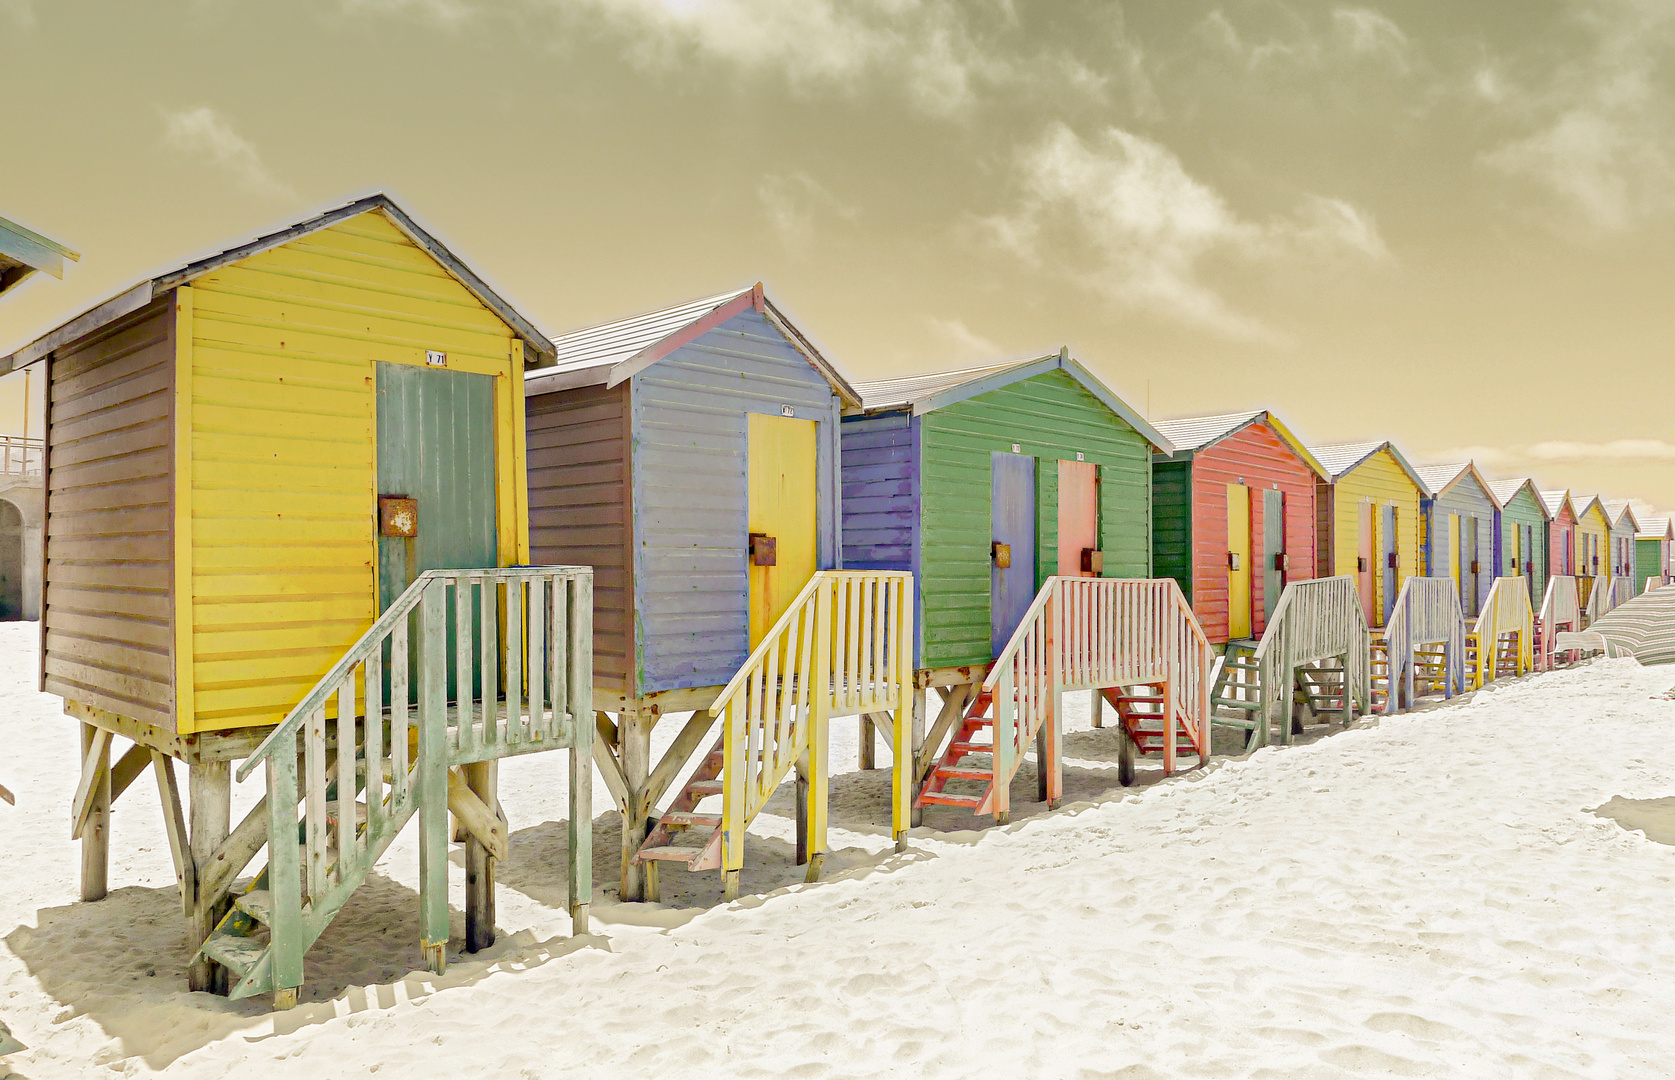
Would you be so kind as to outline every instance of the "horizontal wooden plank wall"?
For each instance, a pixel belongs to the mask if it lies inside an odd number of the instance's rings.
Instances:
[[[1474,619],[1479,612],[1495,577],[1493,561],[1495,503],[1469,472],[1438,499],[1429,501],[1424,571],[1431,577],[1448,578],[1456,582],[1463,616]],[[1474,580],[1468,565],[1462,562],[1456,575],[1449,515],[1458,517],[1463,531],[1466,517],[1471,517],[1476,539],[1475,549],[1480,569]]]
[[[907,571],[918,575],[920,512],[918,481],[918,421],[905,410],[844,417],[841,426],[841,462],[842,568]],[[917,667],[923,650],[923,596],[915,589],[915,650],[913,662]]]
[[[632,525],[630,518],[628,381],[613,388],[590,386],[531,396],[526,399],[531,554],[535,565],[586,565],[594,568],[594,667],[596,686],[621,692],[626,686],[633,652]]]
[[[1192,460],[1175,461],[1159,456],[1154,457],[1152,467],[1153,531],[1153,572],[1157,577],[1173,577],[1189,604],[1193,602],[1194,567],[1193,554],[1196,531],[1192,507]]]
[[[1227,485],[1237,483],[1250,487],[1252,559],[1259,559],[1265,524],[1265,508],[1261,490],[1277,488],[1285,493],[1285,547],[1291,561],[1287,581],[1301,581],[1315,578],[1315,473],[1265,424],[1251,426],[1197,454],[1193,460],[1193,566],[1192,607],[1211,643],[1228,641]],[[1252,567],[1253,636],[1262,635],[1268,613],[1263,610],[1262,565]]]
[[[818,567],[831,568],[838,557],[838,399],[823,375],[761,314],[748,310],[634,375],[631,399],[635,612],[638,630],[638,680],[641,693],[726,684],[748,655],[748,625],[746,413],[780,414],[789,405],[796,418],[819,422],[817,468],[819,479]]]
[[[1578,583],[1584,612],[1590,607],[1590,599],[1595,589],[1605,587],[1610,575],[1609,539],[1610,524],[1598,500],[1586,504],[1579,513],[1574,537]]]
[[[49,362],[48,433],[50,471],[45,538],[45,604],[43,616],[43,690],[171,730],[174,726],[173,621],[172,401],[174,348],[172,307],[166,298],[55,353]]]
[[[1038,552],[1057,563],[1057,460],[1075,460],[1078,452],[1099,468],[1104,577],[1150,577],[1151,567],[1149,443],[1063,370],[1054,370],[921,415],[921,588],[924,646],[919,664],[931,668],[986,663],[991,660],[990,591],[990,453],[1009,452],[1016,442],[1021,454],[1037,458]]]
[[[1497,516],[1500,523],[1496,556],[1497,573],[1503,575],[1511,574],[1525,577],[1532,603],[1545,595],[1551,547],[1544,536],[1545,516],[1536,496],[1528,486],[1520,487]],[[1510,565],[1513,529],[1529,529],[1530,543],[1522,547],[1522,560],[1530,563],[1532,568],[1527,573],[1522,564],[1514,568]]]
[[[1370,501],[1375,507],[1392,506],[1396,508],[1398,566],[1394,588],[1399,592],[1401,581],[1420,572],[1421,553],[1419,542],[1420,494],[1418,488],[1387,450],[1382,450],[1342,477],[1334,484],[1333,558],[1330,574],[1354,577],[1357,571],[1359,506]],[[1383,567],[1374,567],[1375,614],[1382,613],[1386,602]],[[1374,529],[1382,528],[1381,513],[1374,513]]]
[[[446,352],[448,369],[509,378],[512,364],[511,330],[381,213],[372,211],[195,279],[192,354],[192,570],[196,731],[277,723],[371,623],[377,612],[374,443],[375,361],[424,366],[428,349]],[[503,535],[525,477],[497,465],[497,510]],[[497,392],[497,462],[508,461],[515,425],[499,422],[506,397]]]
[[[1575,543],[1575,519],[1570,505],[1566,503],[1561,506],[1548,525],[1549,576],[1573,576],[1577,571],[1578,564]]]

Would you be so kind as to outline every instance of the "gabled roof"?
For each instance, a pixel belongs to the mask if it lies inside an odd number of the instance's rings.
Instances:
[[[526,373],[526,393],[541,393],[592,385],[615,386],[745,311],[755,310],[775,326],[847,404],[858,406],[862,400],[852,385],[770,301],[759,282],[752,287],[692,301],[621,320],[580,329],[551,340],[554,363]]]
[[[1477,469],[1472,461],[1460,463],[1416,467],[1415,471],[1424,482],[1431,498],[1437,499],[1467,476],[1472,476],[1488,496],[1497,509],[1504,509],[1504,505],[1495,494],[1488,482]]]
[[[1551,519],[1556,519],[1567,504],[1570,508],[1574,519],[1576,517],[1575,506],[1567,489],[1545,490],[1538,492],[1539,496]]]
[[[64,260],[79,261],[79,254],[5,218],[0,217],[0,293],[4,293],[38,270],[62,279]]]
[[[1604,502],[1595,494],[1584,499],[1573,499],[1573,508],[1580,507],[1574,511],[1579,522],[1597,503],[1600,507],[1602,516],[1606,516],[1608,527],[1611,521],[1605,513]]]
[[[434,237],[422,228],[386,195],[379,192],[325,212],[282,230],[264,235],[245,244],[206,256],[175,270],[145,280],[66,323],[0,361],[0,374],[26,364],[123,316],[143,307],[172,289],[214,271],[371,211],[382,211],[400,231],[437,261],[450,275],[509,326],[538,355],[551,354],[549,340]]]
[[[1298,438],[1269,411],[1260,411],[1177,418],[1155,422],[1156,429],[1176,447],[1173,457],[1183,459],[1189,458],[1255,424],[1265,424],[1302,459],[1309,468],[1324,479],[1330,479],[1324,467]]]
[[[1548,506],[1534,480],[1527,478],[1490,481],[1488,486],[1492,494],[1503,509],[1509,506],[1520,490],[1527,487],[1535,504],[1546,519],[1551,520],[1554,514]]]
[[[1393,443],[1387,440],[1380,442],[1342,443],[1308,447],[1310,451],[1325,469],[1328,479],[1334,483],[1382,450],[1388,450],[1393,458],[1420,491],[1429,492],[1427,485]]]
[[[1654,540],[1675,538],[1675,519],[1667,518],[1653,518],[1641,523],[1640,530],[1636,535],[1636,539]]]
[[[1607,518],[1613,530],[1619,529],[1625,518],[1637,533],[1640,527],[1637,516],[1633,512],[1631,504],[1626,500],[1610,500],[1602,504],[1606,512]]]
[[[1110,390],[1103,382],[1069,356],[1068,348],[1064,347],[1057,353],[1031,359],[981,367],[934,373],[894,380],[857,384],[865,411],[908,408],[916,415],[921,415],[1054,370],[1062,370],[1091,393],[1162,452],[1171,454],[1175,448],[1172,442]]]

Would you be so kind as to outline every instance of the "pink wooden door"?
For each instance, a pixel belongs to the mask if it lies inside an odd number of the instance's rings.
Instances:
[[[1057,574],[1064,576],[1100,576],[1093,573],[1083,574],[1083,552],[1098,550],[1098,497],[1096,464],[1061,460],[1058,464],[1058,525],[1059,541]]]

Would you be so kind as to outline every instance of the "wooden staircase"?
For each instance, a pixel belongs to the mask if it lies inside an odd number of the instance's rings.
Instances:
[[[1163,754],[1169,737],[1165,722],[1165,711],[1168,706],[1167,684],[1146,683],[1100,689],[1101,698],[1117,712],[1123,736],[1119,749],[1119,781],[1124,786],[1132,786],[1136,777],[1136,755]],[[1207,763],[1211,753],[1207,731],[1180,718],[1175,730],[1175,756],[1186,754],[1196,757],[1200,765]]]
[[[1211,721],[1215,725],[1239,729],[1246,732],[1246,749],[1252,749],[1255,744],[1255,734],[1262,705],[1261,666],[1255,658],[1258,642],[1251,640],[1234,640],[1227,643],[1222,664],[1211,692],[1211,707],[1217,711]],[[1229,709],[1231,716],[1219,711]]]
[[[721,852],[723,815],[718,808],[708,813],[700,812],[699,807],[705,800],[723,796],[726,786],[721,777],[724,764],[724,737],[716,740],[702,757],[695,771],[667,810],[659,817],[636,856],[639,861],[667,861],[683,863],[689,871],[711,870],[721,867]]]
[[[994,694],[988,690],[980,690],[966,711],[951,740],[931,772],[914,803],[916,809],[937,805],[965,808],[978,815],[996,814],[998,823],[1005,824],[1006,812],[996,813],[995,735]],[[1023,737],[1024,744],[1038,732],[1025,730]],[[950,784],[958,785],[953,791],[948,788]]]

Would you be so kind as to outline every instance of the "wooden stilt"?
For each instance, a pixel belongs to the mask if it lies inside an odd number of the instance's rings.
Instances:
[[[495,940],[495,865],[497,860],[481,840],[468,832],[465,844],[466,891],[465,896],[465,949],[471,953],[491,947]],[[467,786],[488,806],[498,806],[496,793],[498,761],[491,760],[462,766],[461,771]]]
[[[737,870],[723,871],[723,894],[726,901],[737,900],[740,894],[740,878],[741,872]]]
[[[795,786],[796,800],[796,865],[806,865],[809,860],[809,785],[808,758],[806,753],[797,761]]]
[[[230,834],[231,767],[229,762],[220,761],[191,765],[188,774],[191,861],[194,866],[207,865]],[[230,900],[222,899],[206,905],[196,905],[188,926],[188,946],[194,951],[210,935],[230,906]],[[225,995],[228,991],[228,969],[201,957],[188,967],[188,989]]]
[[[1091,693],[1090,714],[1092,727],[1098,729],[1103,727],[1103,698],[1101,689],[1093,689]]]
[[[80,834],[82,862],[81,871],[81,897],[83,901],[101,901],[108,893],[110,787],[109,736],[98,728],[85,722],[81,725],[81,743],[84,760],[82,784],[86,791]]]
[[[876,725],[870,715],[862,714],[859,719],[859,741],[858,768],[864,771],[876,769]]]
[[[626,795],[626,807],[622,817],[620,898],[624,901],[641,901],[647,899],[647,864],[633,862],[633,858],[647,837],[648,806],[645,798],[649,773],[651,718],[636,711],[624,711],[619,717],[617,728],[618,744],[617,755],[621,767]]]
[[[920,784],[919,779],[922,774],[920,763],[925,751],[927,708],[927,693],[925,689],[916,687],[912,692],[911,713],[911,731],[909,742],[912,753],[912,770],[913,788],[909,795],[910,801],[916,801]],[[910,824],[914,827],[922,826],[923,810],[915,805],[910,814]]]

